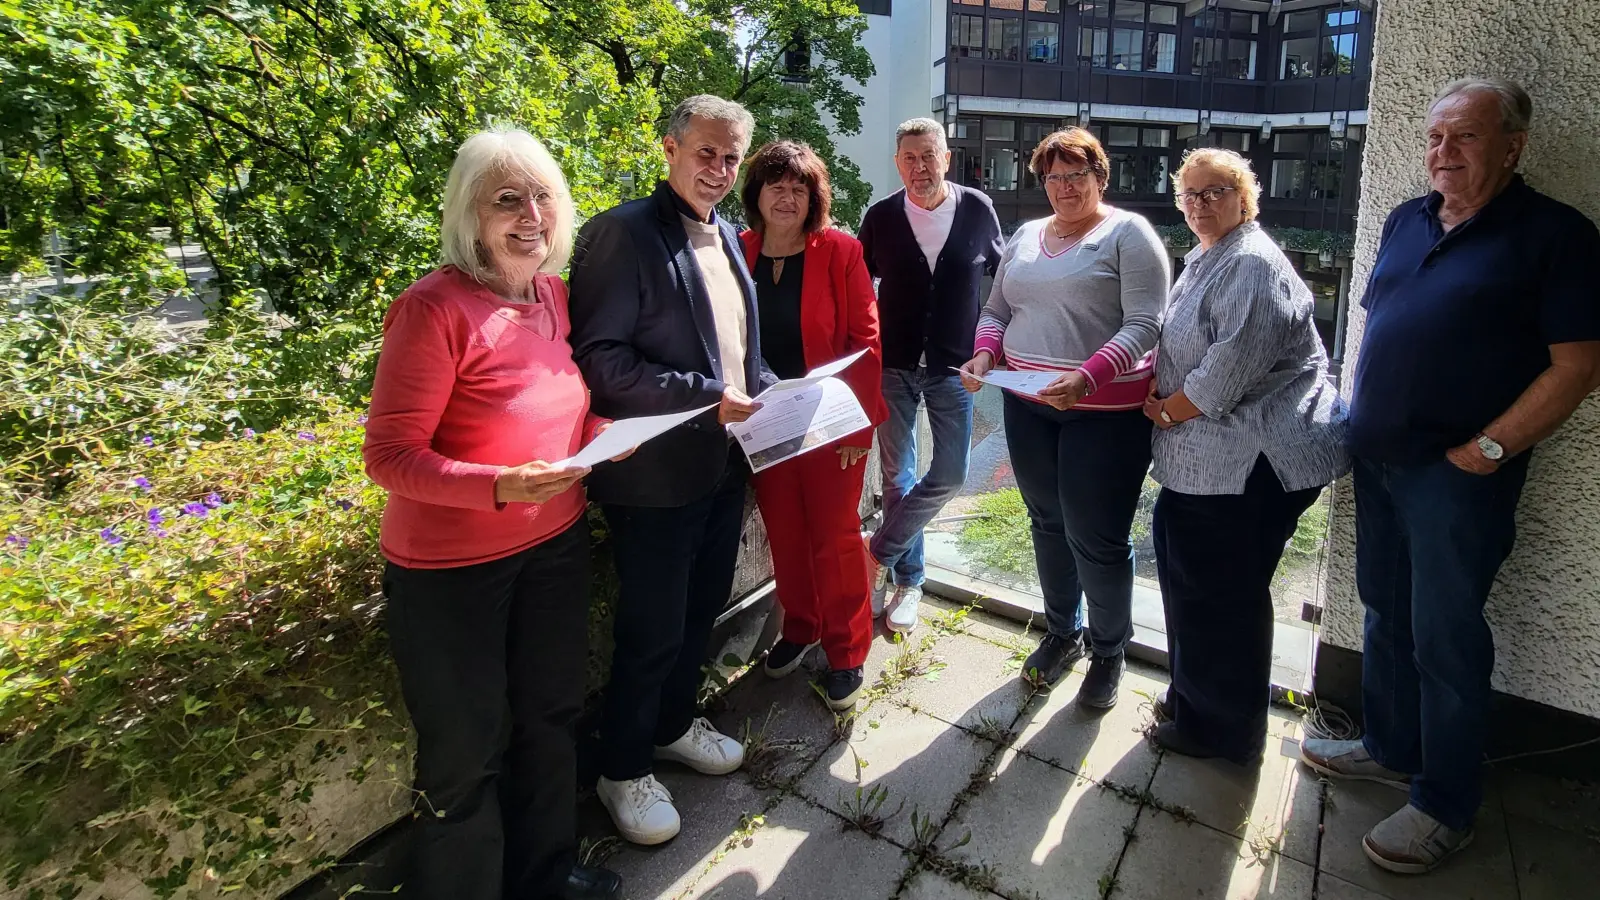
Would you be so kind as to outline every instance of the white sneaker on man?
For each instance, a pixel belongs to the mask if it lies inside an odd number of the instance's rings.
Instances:
[[[887,624],[890,631],[902,634],[910,634],[917,626],[920,601],[923,595],[923,589],[919,586],[897,586],[893,600],[889,607]]]
[[[640,778],[624,781],[612,781],[603,777],[598,780],[597,793],[619,832],[628,842],[648,846],[663,843],[678,835],[682,823],[670,794],[651,774]]]
[[[871,614],[874,619],[881,618],[885,612],[888,592],[891,582],[890,571],[887,567],[876,563],[876,570],[872,584],[871,597]]]
[[[743,746],[739,741],[715,730],[707,719],[697,718],[684,735],[670,745],[655,747],[654,759],[681,763],[703,774],[712,775],[724,775],[732,773],[742,765],[744,754]]]

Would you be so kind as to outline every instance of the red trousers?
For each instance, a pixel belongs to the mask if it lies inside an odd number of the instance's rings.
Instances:
[[[865,664],[873,635],[870,608],[871,565],[861,534],[858,508],[866,467],[865,459],[841,471],[837,444],[815,449],[754,476],[758,505],[767,529],[773,559],[777,596],[784,612],[783,638],[802,645],[820,641],[832,669],[851,669]]]

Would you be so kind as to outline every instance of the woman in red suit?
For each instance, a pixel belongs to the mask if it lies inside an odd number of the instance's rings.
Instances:
[[[762,355],[779,378],[800,377],[812,368],[864,349],[869,351],[842,375],[875,426],[886,417],[881,392],[881,355],[876,300],[859,241],[830,225],[831,188],[826,166],[810,147],[789,140],[764,145],[750,160],[741,199],[751,228],[740,236],[756,284]],[[870,609],[871,562],[861,538],[858,508],[873,431],[868,428],[766,470],[755,478],[756,495],[772,547],[778,599],[785,613],[783,636],[766,657],[764,671],[774,678],[791,675],[812,648],[822,645],[830,667],[821,684],[830,708],[847,709],[859,698],[872,632]]]

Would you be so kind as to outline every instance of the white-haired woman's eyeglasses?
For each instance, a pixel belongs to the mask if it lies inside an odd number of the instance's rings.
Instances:
[[[1174,197],[1180,207],[1188,208],[1199,204],[1210,205],[1219,201],[1226,193],[1236,191],[1236,188],[1229,186],[1216,186],[1197,191],[1188,191],[1177,193]]]

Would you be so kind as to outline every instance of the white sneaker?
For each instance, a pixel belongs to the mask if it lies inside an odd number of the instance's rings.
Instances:
[[[895,633],[909,634],[917,627],[919,606],[924,590],[919,586],[898,586],[888,613],[888,628]]]
[[[684,735],[670,745],[655,748],[654,757],[658,760],[678,762],[703,774],[712,775],[725,775],[734,772],[742,765],[744,754],[743,746],[739,741],[715,730],[707,719],[697,718]]]
[[[888,591],[890,586],[890,569],[878,563],[872,584],[871,597],[871,614],[874,619],[880,618],[884,615]]]
[[[677,835],[681,827],[680,816],[673,804],[671,794],[651,774],[640,778],[617,782],[603,777],[598,780],[597,793],[621,835],[630,842],[646,846],[664,843]]]

